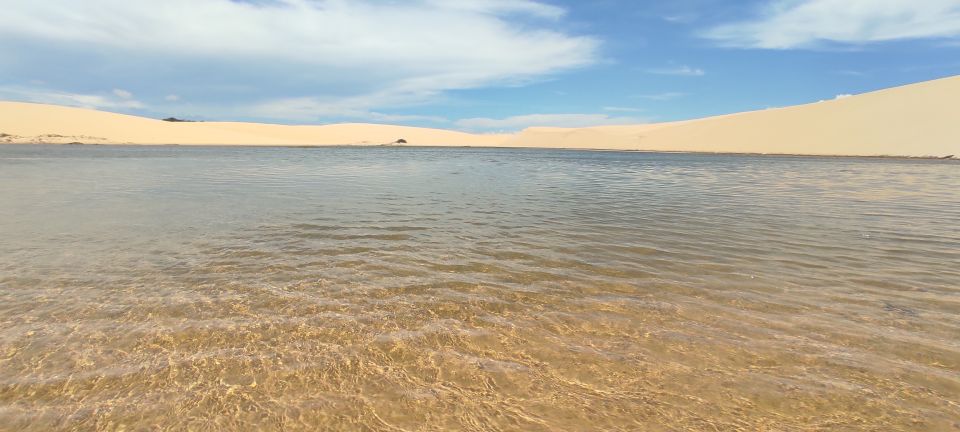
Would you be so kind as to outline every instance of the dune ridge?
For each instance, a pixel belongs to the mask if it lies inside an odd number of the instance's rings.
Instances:
[[[820,155],[937,157],[960,154],[960,112],[955,101],[960,100],[960,75],[838,99],[789,107],[733,114],[694,120],[639,125],[568,128],[533,127],[514,134],[474,134],[448,130],[373,124],[337,124],[317,126],[298,126],[229,122],[171,122],[86,109],[19,102],[0,102],[0,143],[43,143],[231,145],[315,146],[330,145],[389,145],[401,139],[414,146],[528,147],[615,150]]]

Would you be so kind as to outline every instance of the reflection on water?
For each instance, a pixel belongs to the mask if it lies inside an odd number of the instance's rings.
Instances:
[[[326,148],[322,149],[0,146],[0,430],[76,429],[313,430],[317,427],[353,430],[960,430],[960,164],[939,161],[725,156],[477,149]]]

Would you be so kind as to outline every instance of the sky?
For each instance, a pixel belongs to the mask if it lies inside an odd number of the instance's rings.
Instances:
[[[152,117],[304,124],[355,122],[400,124],[481,132],[513,131],[533,126],[584,126],[671,121],[814,102],[960,74],[960,0],[366,0],[0,0],[0,100],[51,103]]]

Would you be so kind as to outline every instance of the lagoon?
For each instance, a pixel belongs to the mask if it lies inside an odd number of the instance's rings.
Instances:
[[[952,430],[960,425],[960,166],[955,161],[460,148],[325,148],[1,145],[0,166],[0,430],[97,429],[316,430]]]

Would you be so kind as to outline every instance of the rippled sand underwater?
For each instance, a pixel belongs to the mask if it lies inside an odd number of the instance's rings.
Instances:
[[[0,430],[575,430],[832,430],[960,431],[960,163],[916,160],[726,156],[514,150],[384,148],[260,149],[219,148],[2,146],[0,160]]]

